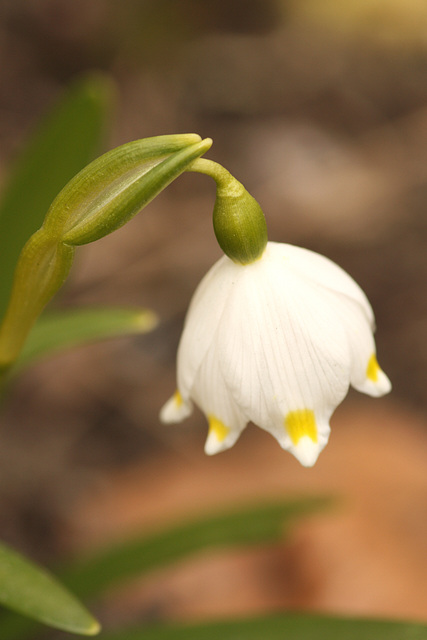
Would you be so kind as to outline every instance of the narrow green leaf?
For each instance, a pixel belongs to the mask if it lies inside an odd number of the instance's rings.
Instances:
[[[0,235],[1,241],[0,264],[0,318],[4,315],[12,283],[14,269],[21,249],[31,234],[39,228],[52,201],[65,184],[93,158],[99,150],[104,137],[111,108],[113,95],[111,81],[100,75],[93,75],[80,79],[71,85],[59,102],[45,119],[26,146],[12,170],[0,202]]]
[[[332,502],[326,498],[302,498],[294,501],[286,501],[243,509],[240,507],[229,513],[204,518],[156,533],[148,537],[144,536],[126,542],[75,565],[62,575],[65,583],[82,597],[88,597],[98,593],[112,584],[172,563],[191,553],[202,549],[257,544],[281,539],[289,526],[297,518],[325,507]]]
[[[100,629],[99,624],[75,597],[43,569],[38,567],[0,542],[0,603],[4,606],[31,618],[57,628],[85,635],[95,635]]]
[[[422,624],[359,619],[350,619],[298,614],[280,615],[275,615],[243,620],[192,625],[163,626],[103,634],[103,640],[258,640],[427,640],[427,626]]]
[[[97,596],[112,585],[162,566],[168,565],[194,552],[207,548],[225,548],[235,546],[256,544],[280,540],[285,536],[294,522],[299,518],[330,506],[333,501],[329,498],[304,498],[263,505],[243,508],[240,506],[232,512],[213,516],[205,516],[196,521],[161,531],[148,536],[141,536],[101,552],[96,555],[76,563],[61,575],[65,584],[81,597],[88,598]],[[18,616],[6,615],[0,618],[0,638],[10,640],[23,640],[31,637],[32,626],[24,619]]]
[[[90,342],[124,335],[150,332],[157,325],[157,319],[153,311],[138,309],[100,308],[98,309],[84,309],[52,312],[43,314],[33,328],[12,372],[15,373],[35,360],[61,350],[81,345]]]

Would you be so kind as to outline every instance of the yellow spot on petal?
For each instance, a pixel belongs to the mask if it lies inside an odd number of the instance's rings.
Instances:
[[[173,399],[175,404],[177,408],[179,408],[181,407],[183,403],[183,399],[179,391],[177,390],[176,390],[173,396]]]
[[[317,432],[315,416],[313,411],[308,409],[301,409],[303,410],[290,411],[286,416],[284,421],[286,430],[295,446],[296,446],[302,437],[307,436],[315,443],[317,443]]]
[[[223,442],[231,430],[226,426],[218,419],[212,415],[208,415],[209,427],[209,434],[214,433],[216,438],[219,442]]]
[[[372,354],[370,358],[367,366],[366,373],[367,378],[373,382],[377,382],[378,381],[379,373],[381,370],[376,358],[376,354]]]

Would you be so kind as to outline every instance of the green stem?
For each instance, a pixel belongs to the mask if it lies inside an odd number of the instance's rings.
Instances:
[[[217,185],[217,195],[233,197],[237,197],[244,193],[245,189],[241,183],[236,179],[221,165],[211,160],[203,158],[198,158],[190,165],[187,171],[195,172],[210,176],[214,179]]]
[[[29,239],[22,252],[15,272],[14,283],[10,300],[4,319],[0,328],[0,373],[6,372],[18,356],[28,334],[35,321],[47,303],[60,287],[64,281],[71,267],[74,253],[74,248],[63,243],[54,238],[42,228]]]
[[[213,224],[216,237],[221,248],[228,257],[236,263],[242,265],[249,265],[261,258],[266,247],[268,238],[264,215],[258,203],[246,190],[243,185],[232,176],[224,167],[213,161],[198,157],[186,170],[204,174],[213,178],[217,182],[216,200],[213,215]]]

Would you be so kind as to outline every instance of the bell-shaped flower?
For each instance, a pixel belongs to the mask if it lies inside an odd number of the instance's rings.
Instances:
[[[350,276],[330,260],[309,250],[269,241],[260,258],[248,264],[238,264],[225,255],[211,268],[197,289],[188,312],[177,358],[177,390],[160,412],[163,422],[179,422],[191,413],[194,401],[205,414],[209,423],[209,432],[205,447],[206,453],[213,454],[231,447],[250,420],[272,434],[283,448],[289,451],[305,466],[312,466],[328,441],[330,431],[329,420],[334,410],[347,394],[350,384],[358,390],[373,396],[381,396],[391,390],[390,381],[379,367],[375,353],[373,311],[364,293]]]

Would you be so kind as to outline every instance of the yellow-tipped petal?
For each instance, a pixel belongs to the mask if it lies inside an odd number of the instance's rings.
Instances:
[[[386,394],[391,391],[392,386],[390,381],[378,364],[375,354],[372,354],[368,362],[366,369],[366,378],[361,384],[355,385],[357,389],[374,397],[378,397]]]
[[[233,446],[249,419],[273,435],[282,447],[293,455],[305,466],[312,466],[327,443],[330,433],[329,418],[347,393],[349,384],[363,392],[377,397],[391,390],[391,383],[376,362],[373,334],[373,312],[364,294],[355,282],[333,262],[306,250],[270,242],[260,258],[244,267],[225,256],[218,261],[202,281],[191,303],[178,353],[178,384],[185,394],[189,394],[208,418],[210,425],[205,450],[208,454],[218,453]]]
[[[221,422],[219,419],[212,415],[210,415],[208,419],[209,421],[209,433],[213,433],[219,442],[223,442],[231,430]]]
[[[290,411],[286,416],[284,420],[286,431],[290,438],[292,443],[285,446],[297,459],[303,466],[310,467],[314,465],[318,457],[320,452],[325,445],[329,434],[329,424],[326,429],[319,431],[314,412],[309,409]]]
[[[366,373],[367,378],[373,382],[377,382],[379,377],[379,374],[381,370],[379,365],[375,354],[372,354],[368,362]]]
[[[302,436],[297,444],[291,451],[300,463],[305,467],[312,467],[316,462],[318,457],[321,450],[321,447],[308,436]]]
[[[176,390],[173,396],[173,400],[177,408],[179,408],[182,406],[183,402],[182,396],[178,390]]]
[[[285,427],[288,434],[291,439],[292,443],[296,446],[302,438],[307,437],[314,443],[317,443],[318,439],[316,423],[314,412],[308,409],[290,411],[285,418]]]
[[[177,390],[169,400],[165,403],[160,412],[160,420],[164,423],[173,423],[180,422],[190,415],[192,412],[192,403],[189,401],[185,401],[179,391]]]
[[[226,443],[227,436],[230,434],[230,428],[226,426],[223,422],[213,415],[208,415],[209,427],[208,437],[205,446],[205,453],[209,455],[215,454],[227,448],[232,445]]]

